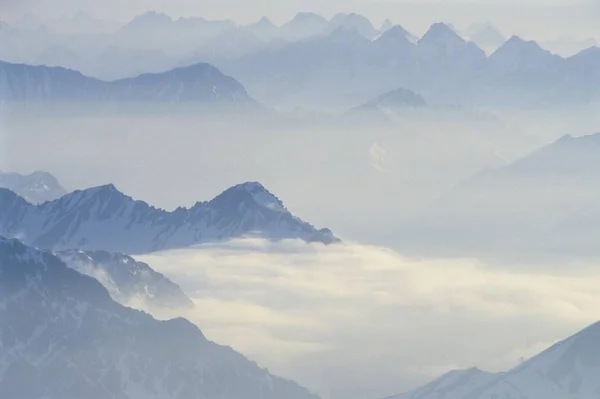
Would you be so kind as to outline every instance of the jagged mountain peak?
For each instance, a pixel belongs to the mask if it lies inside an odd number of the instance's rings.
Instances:
[[[395,26],[393,22],[389,19],[386,19],[382,24],[380,28],[380,32],[383,33]]]
[[[23,237],[26,242],[38,247],[59,251],[69,249],[98,250],[119,253],[139,254],[243,237],[250,235],[272,240],[289,239],[299,239],[309,242],[333,243],[339,241],[331,234],[325,234],[290,213],[279,199],[257,182],[248,182],[230,188],[209,202],[199,202],[191,209],[179,208],[172,212],[156,208],[142,201],[136,200],[118,191],[113,184],[73,192],[53,201],[36,206],[29,204],[11,191],[4,193],[0,190],[0,233],[13,237]]]
[[[268,27],[276,27],[276,26],[268,17],[264,16],[254,24],[255,26]]]
[[[228,189],[215,198],[210,204],[221,204],[230,203],[233,201],[237,203],[245,203],[250,200],[259,207],[268,209],[272,211],[281,212],[288,212],[281,200],[274,195],[259,182],[246,182],[232,187]]]
[[[439,23],[434,23],[420,40],[418,44],[426,44],[446,42],[465,43],[465,41],[449,24],[441,22],[437,22]]]
[[[47,172],[41,171],[37,171],[27,175],[11,172],[4,172],[0,171],[0,187],[13,191],[30,203],[37,204],[57,199],[66,194],[67,192],[61,185],[56,177]]]
[[[111,183],[103,185],[97,186],[86,189],[81,190],[77,190],[71,193],[64,196],[63,198],[67,199],[72,198],[78,198],[109,197],[113,197],[130,198],[118,190],[114,184]]]
[[[551,53],[543,48],[534,40],[526,40],[516,35],[513,35],[499,48],[490,56],[490,59],[494,59],[510,57],[523,57],[535,55],[551,55]]]
[[[415,39],[413,35],[400,25],[396,25],[391,27],[381,34],[375,41],[379,43],[409,44],[416,44],[417,40]]]
[[[130,23],[125,26],[134,27],[155,27],[157,26],[170,24],[174,21],[170,16],[164,13],[155,11],[154,10],[150,10],[145,12],[134,17]]]

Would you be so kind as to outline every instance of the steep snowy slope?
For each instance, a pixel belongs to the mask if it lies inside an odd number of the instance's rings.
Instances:
[[[20,241],[0,238],[0,397],[19,399],[199,399],[318,399],[293,382],[275,377],[231,349],[209,342],[197,327],[182,319],[161,322],[144,313],[121,306],[112,300],[107,292],[98,282],[67,267],[53,255],[25,246]]]
[[[24,175],[17,173],[0,172],[0,187],[8,189],[16,193],[30,203],[35,204],[39,204],[47,201],[51,201],[59,198],[68,193],[60,184],[54,176],[46,172],[35,172],[28,175]]]
[[[271,239],[296,238],[311,242],[332,243],[338,241],[328,229],[319,230],[292,215],[279,200],[258,183],[244,183],[227,190],[209,202],[201,202],[189,209],[182,208],[169,212],[149,206],[146,202],[136,201],[120,192],[112,185],[103,186],[71,193],[55,201],[36,206],[31,205],[10,191],[0,189],[0,234],[19,238],[37,247],[59,250],[67,249],[100,250],[120,253],[137,254],[172,248],[178,248],[250,235]]]
[[[106,288],[113,299],[124,305],[135,305],[154,308],[188,308],[195,307],[193,303],[185,294],[179,286],[160,273],[153,270],[147,263],[139,262],[126,254],[115,254],[103,251],[92,251],[69,250],[59,252],[55,255],[61,259],[67,266],[81,273],[95,278]]]

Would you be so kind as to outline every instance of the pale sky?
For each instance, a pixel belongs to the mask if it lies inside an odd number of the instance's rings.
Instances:
[[[267,14],[275,23],[281,23],[291,18],[299,11],[313,11],[329,17],[339,12],[360,12],[377,24],[388,18],[418,32],[425,29],[430,23],[441,20],[467,26],[471,22],[492,22],[507,30],[522,34],[547,33],[550,26],[552,31],[579,36],[591,35],[600,16],[598,0],[511,0],[507,1],[491,0],[287,0],[132,0],[125,1],[109,0],[102,1],[92,0],[0,0],[0,19],[11,21],[30,13],[44,17],[71,15],[80,10],[102,18],[125,22],[141,12],[152,10],[162,11],[173,16],[200,16],[210,19],[232,19],[240,23],[249,23]]]

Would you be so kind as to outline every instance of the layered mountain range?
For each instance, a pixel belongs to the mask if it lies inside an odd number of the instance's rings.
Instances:
[[[276,377],[228,347],[220,346],[208,340],[197,327],[183,319],[159,321],[145,313],[121,306],[110,297],[106,289],[95,280],[70,269],[54,255],[26,246],[19,241],[0,238],[0,398],[36,399],[42,398],[53,399],[145,399],[150,397],[158,399],[282,399],[319,399],[305,389],[290,381]]]
[[[242,82],[259,101],[266,103],[286,102],[319,105],[333,104],[356,105],[399,86],[418,92],[431,104],[524,105],[578,104],[597,100],[600,95],[600,84],[597,78],[599,49],[594,47],[569,58],[554,55],[540,47],[537,43],[513,36],[489,56],[475,44],[464,39],[447,24],[436,23],[419,41],[399,25],[394,27],[372,40],[353,29],[340,28],[327,35],[255,52],[236,59],[214,61],[219,67]]]
[[[218,69],[208,64],[200,64],[174,69],[167,72],[141,75],[137,77],[108,82],[85,76],[75,71],[57,67],[35,66],[0,62],[0,100],[15,102],[66,101],[73,102],[156,102],[179,103],[196,103],[242,107],[252,107],[256,104],[250,97],[243,86],[234,79],[221,73]]]
[[[57,250],[73,249],[92,250],[102,250],[119,253],[138,254],[167,249],[187,247],[198,244],[248,236],[254,236],[270,239],[301,239],[309,242],[334,243],[337,239],[328,228],[320,230],[292,215],[282,202],[259,183],[249,182],[230,188],[209,202],[200,202],[191,208],[179,208],[172,212],[153,207],[144,202],[135,200],[123,194],[112,185],[108,185],[70,193],[54,201],[34,206],[10,190],[0,189],[0,234],[9,237],[17,237],[36,247]]]
[[[75,73],[43,67],[37,68],[4,64],[0,67],[0,77],[15,82],[11,91],[4,90],[4,98],[19,98],[26,94],[49,99],[88,98],[180,101],[184,99],[234,99],[237,103],[246,101],[247,93],[207,64],[213,65],[242,84],[258,102],[271,106],[331,107],[349,109],[399,87],[411,90],[423,96],[432,105],[441,104],[523,106],[590,104],[600,99],[599,67],[600,50],[593,46],[567,58],[552,54],[535,42],[513,36],[507,40],[490,24],[471,27],[463,36],[447,23],[436,23],[420,38],[389,21],[378,30],[366,17],[355,14],[340,14],[329,20],[314,13],[302,13],[279,27],[266,18],[246,26],[239,26],[231,21],[210,21],[200,18],[174,18],[155,12],[148,12],[139,16],[115,32],[94,36],[93,46],[87,43],[88,37],[68,36],[73,39],[64,43],[64,37],[46,33],[43,40],[35,40],[40,32],[7,27],[0,30],[0,37],[4,45],[0,57],[6,61],[69,67],[102,78],[130,77],[152,72],[156,75],[107,83],[85,78]],[[23,51],[40,53],[33,58],[22,55]],[[172,68],[196,65],[192,71]],[[52,82],[42,79],[40,75],[52,77]],[[93,54],[88,54],[90,48],[99,49]],[[87,87],[83,93],[73,88]],[[473,42],[481,44],[490,56]]]

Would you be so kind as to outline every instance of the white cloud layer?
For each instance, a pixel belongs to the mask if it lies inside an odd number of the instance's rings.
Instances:
[[[184,315],[198,324],[209,338],[217,342],[230,345],[277,373],[294,379],[318,392],[325,398],[378,398],[405,390],[427,381],[451,369],[477,366],[491,370],[501,370],[512,366],[596,320],[600,301],[597,291],[600,279],[586,264],[565,265],[563,272],[524,271],[532,268],[489,266],[474,260],[424,260],[408,259],[388,249],[349,244],[333,246],[309,245],[293,241],[273,244],[258,240],[242,240],[229,243],[145,256],[141,259],[180,284],[196,303],[197,309]]]

